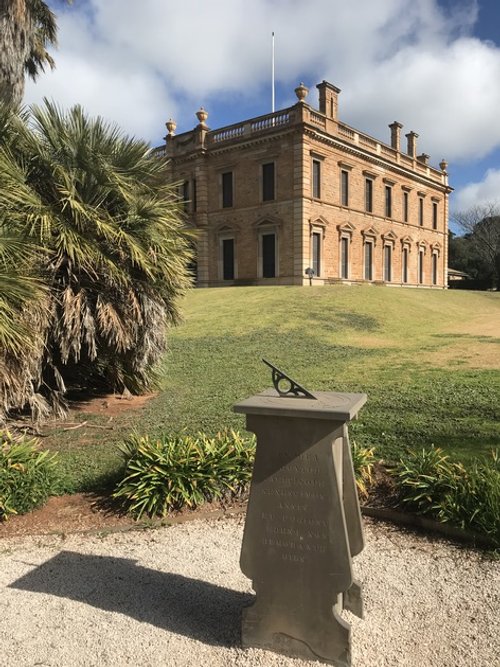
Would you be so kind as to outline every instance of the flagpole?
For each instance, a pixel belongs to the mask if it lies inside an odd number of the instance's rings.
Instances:
[[[275,34],[273,30],[272,35],[272,113],[276,112],[275,111]]]

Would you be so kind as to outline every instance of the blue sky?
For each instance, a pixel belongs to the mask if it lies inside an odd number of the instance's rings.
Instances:
[[[444,156],[449,162],[450,184],[456,189],[451,200],[452,209],[462,210],[476,204],[500,200],[500,0],[284,0],[76,0],[69,6],[60,0],[48,0],[58,17],[59,47],[54,53],[57,69],[42,75],[36,83],[27,85],[25,102],[40,102],[45,96],[66,107],[80,102],[91,114],[98,114],[118,123],[124,130],[158,145],[165,133],[164,121],[173,116],[181,133],[197,124],[195,113],[201,104],[209,111],[208,126],[216,128],[271,111],[271,32],[276,32],[276,105],[279,109],[295,103],[294,89],[301,80],[311,89],[307,101],[317,107],[316,84],[325,79],[340,87],[339,116],[342,121],[389,143],[389,124],[396,119],[404,125],[403,133],[413,130],[419,133],[417,151],[431,154],[430,164],[437,165]]]

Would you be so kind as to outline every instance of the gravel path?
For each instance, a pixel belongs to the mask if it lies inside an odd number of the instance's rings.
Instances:
[[[272,667],[315,665],[320,663],[295,660],[259,650],[242,650],[239,646],[240,608],[250,600],[250,582],[241,574],[238,564],[243,517],[209,522],[197,521],[151,531],[109,534],[105,536],[85,535],[11,538],[0,540],[0,666],[5,667],[44,666],[58,667],[89,666],[246,667],[261,665]],[[346,613],[347,620],[352,624],[353,667],[463,667],[492,667],[500,664],[500,563],[484,559],[479,553],[398,530],[383,524],[365,522],[367,547],[355,560],[355,575],[364,583],[365,621]]]

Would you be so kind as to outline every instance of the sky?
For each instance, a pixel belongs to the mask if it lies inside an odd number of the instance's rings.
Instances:
[[[456,189],[450,199],[451,211],[462,211],[476,205],[500,201],[500,0],[277,0],[75,0],[69,5],[62,0],[47,0],[58,17],[59,45],[51,51],[57,66],[26,85],[25,104],[40,103],[45,96],[65,108],[80,103],[91,115],[100,115],[122,127],[124,131],[159,146],[166,132],[165,123],[171,117],[177,122],[177,133],[190,130],[198,123],[194,113],[202,106],[209,112],[207,124],[213,129],[271,112],[271,76],[272,32],[275,31],[275,68],[276,110],[296,103],[294,89],[301,81],[310,88],[307,103],[318,107],[316,84],[325,79],[340,88],[339,120],[390,144],[389,123],[396,120],[403,124],[402,135],[412,130],[418,133],[417,153],[427,152],[434,167],[445,157],[449,164],[450,185]]]

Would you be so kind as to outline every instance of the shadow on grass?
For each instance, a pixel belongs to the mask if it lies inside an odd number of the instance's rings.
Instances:
[[[146,568],[129,559],[81,554],[76,552],[63,551],[8,586],[15,589],[48,594],[86,604],[102,610],[124,614],[138,621],[212,645],[230,647],[240,645],[240,611],[253,600],[251,595],[180,575]]]

